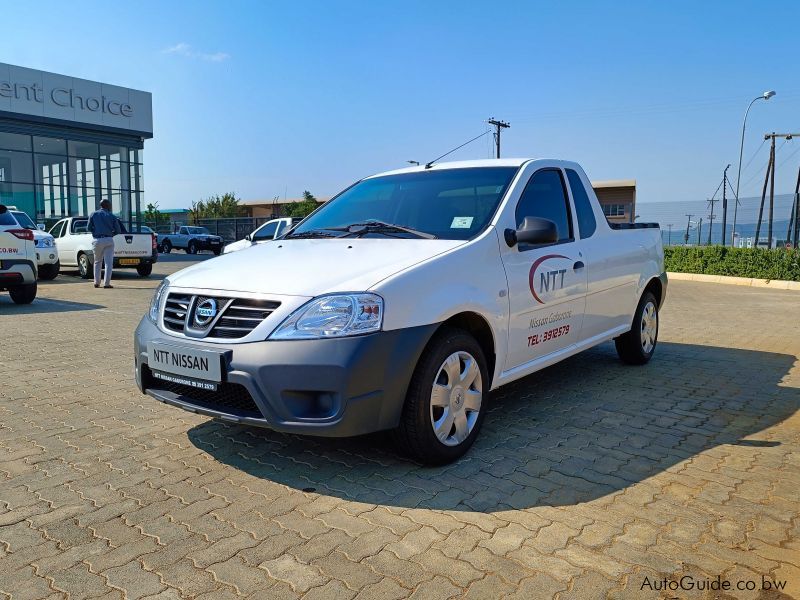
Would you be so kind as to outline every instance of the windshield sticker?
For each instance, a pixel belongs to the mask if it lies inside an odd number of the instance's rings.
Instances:
[[[474,217],[461,216],[453,217],[453,220],[451,224],[451,228],[470,228],[472,224]]]

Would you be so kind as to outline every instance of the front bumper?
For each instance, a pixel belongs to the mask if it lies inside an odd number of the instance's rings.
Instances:
[[[432,325],[341,339],[274,341],[238,344],[211,344],[170,336],[162,332],[145,316],[135,332],[135,376],[140,390],[158,400],[184,409],[234,422],[264,427],[283,432],[334,437],[348,437],[394,428],[399,422],[408,384],[419,357],[437,326]],[[216,393],[164,382],[154,377],[148,366],[147,344],[152,341],[222,351],[226,374]]]
[[[36,256],[38,266],[55,264],[59,261],[56,247],[36,247]]]

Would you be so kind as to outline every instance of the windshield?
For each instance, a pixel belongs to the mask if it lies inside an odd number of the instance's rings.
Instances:
[[[38,230],[35,224],[26,213],[19,211],[12,211],[12,213],[16,218],[17,222],[24,228],[32,230]]]
[[[207,228],[203,227],[188,227],[187,229],[189,234],[198,235],[209,235],[209,231]]]
[[[399,231],[369,230],[364,233],[370,237],[389,235],[393,237],[432,237],[455,240],[469,240],[487,226],[518,167],[482,167],[423,171],[376,177],[362,180],[323,206],[294,230],[288,238],[326,229],[337,236],[348,234],[340,230],[351,225],[377,221],[428,234],[424,236]]]

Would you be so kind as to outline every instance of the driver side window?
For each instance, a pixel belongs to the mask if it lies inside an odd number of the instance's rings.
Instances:
[[[255,233],[253,237],[253,241],[260,241],[271,240],[274,238],[279,222],[275,222],[266,225],[261,228]]]
[[[572,223],[565,185],[561,171],[557,169],[543,169],[538,171],[530,178],[516,207],[515,218],[517,228],[519,228],[526,217],[537,217],[547,219],[555,223],[558,231],[558,243],[573,241]]]

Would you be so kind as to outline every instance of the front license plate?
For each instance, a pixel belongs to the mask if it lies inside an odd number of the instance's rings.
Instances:
[[[177,375],[173,375],[156,371],[151,371],[154,377],[160,380],[183,385],[206,391],[217,391],[218,383],[207,381],[201,381],[188,378]]]
[[[132,265],[139,265],[140,261],[139,259],[120,259],[118,264],[127,266]]]
[[[174,375],[179,375],[191,379],[205,381],[218,382],[222,381],[222,356],[219,352],[172,345],[151,341],[148,345],[148,362],[151,370]]]

